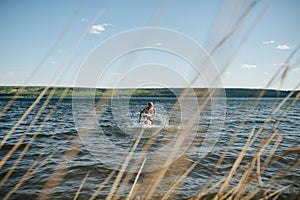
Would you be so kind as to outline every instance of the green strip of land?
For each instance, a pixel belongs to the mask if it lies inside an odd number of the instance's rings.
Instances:
[[[45,97],[49,96],[52,91],[54,92],[53,97],[61,97],[65,91],[65,97],[68,98],[74,97],[73,89],[76,91],[76,97],[90,97],[91,94],[97,97],[158,97],[175,97],[180,94],[185,89],[181,88],[150,88],[128,89],[96,89],[80,88],[54,87],[50,87],[44,96]],[[282,98],[288,96],[291,91],[273,90],[252,89],[234,88],[227,88],[224,90],[227,98],[255,98],[259,96],[264,91],[263,98]],[[0,86],[0,98],[9,98],[13,97],[20,98],[37,98],[46,87],[40,86],[28,86],[24,87],[18,86]],[[193,88],[188,91],[187,96],[208,97],[206,96],[210,94],[208,88]],[[217,93],[213,96],[218,97],[224,97],[224,93]],[[295,91],[291,97],[295,97],[300,91]]]

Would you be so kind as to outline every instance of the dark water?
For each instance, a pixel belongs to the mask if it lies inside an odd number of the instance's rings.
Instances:
[[[55,186],[50,192],[51,199],[73,199],[86,174],[89,173],[78,197],[80,199],[88,199],[113,170],[118,168],[123,162],[122,150],[126,153],[134,144],[144,126],[138,120],[139,111],[146,106],[149,100],[153,101],[156,108],[156,115],[153,126],[145,131],[135,152],[141,151],[149,139],[154,136],[156,141],[148,148],[147,161],[141,178],[164,166],[155,159],[164,159],[164,153],[169,151],[165,147],[180,135],[182,130],[186,130],[188,121],[196,111],[193,102],[188,106],[187,102],[170,112],[176,100],[171,98],[157,98],[147,99],[137,98],[128,100],[116,99],[111,102],[101,104],[93,111],[95,115],[90,115],[90,111],[84,109],[90,100],[80,99],[80,106],[72,109],[72,99],[66,99],[57,105],[58,99],[52,99],[46,106],[43,111],[39,113],[45,100],[41,101],[16,128],[1,148],[0,157],[3,161],[6,155],[10,155],[0,170],[0,178],[1,182],[0,197],[6,196],[21,181],[20,186],[11,194],[10,199],[34,199],[43,191],[48,180],[56,180]],[[196,196],[209,178],[213,175],[212,185],[221,180],[230,170],[233,164],[243,148],[252,130],[256,132],[262,127],[261,132],[247,150],[240,169],[247,168],[261,143],[275,134],[279,135],[264,148],[261,157],[262,166],[275,145],[279,145],[272,154],[273,163],[266,167],[262,175],[262,180],[266,189],[272,186],[270,191],[274,191],[291,184],[293,185],[281,193],[280,198],[295,198],[300,192],[300,174],[299,159],[299,153],[281,155],[286,151],[300,147],[300,100],[291,105],[292,99],[289,100],[265,122],[283,99],[261,99],[256,106],[257,99],[226,99],[226,104],[220,106],[226,106],[226,116],[224,116],[223,110],[208,104],[196,118],[196,123],[190,129],[186,142],[187,148],[182,150],[183,160],[189,163],[199,163],[185,178],[175,193],[175,199],[186,199]],[[0,119],[0,141],[5,141],[5,137],[35,100],[33,99],[20,99],[15,101]],[[175,172],[172,176],[166,177],[154,196],[158,198],[169,188],[168,182],[176,180],[177,176]],[[97,199],[102,199],[109,193],[116,175],[98,193]],[[202,149],[205,139],[217,140],[215,147]],[[126,186],[119,198],[126,197],[133,183],[132,179]],[[0,106],[1,110],[8,103],[9,99],[0,99]],[[219,165],[215,165],[225,150],[224,161]],[[254,181],[249,190],[259,187],[258,183]],[[108,144],[121,149],[121,152],[109,148]],[[237,184],[238,180],[231,180],[231,185]],[[87,138],[82,132],[89,130]],[[218,192],[219,187],[211,193]],[[223,117],[226,117],[223,125],[222,124]],[[205,100],[198,100],[200,104]],[[105,138],[111,142],[107,144]],[[231,145],[226,149],[231,140]],[[119,159],[118,153],[122,154]],[[214,142],[208,144],[213,146]]]

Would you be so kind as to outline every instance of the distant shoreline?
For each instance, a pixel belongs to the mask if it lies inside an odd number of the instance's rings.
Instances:
[[[100,89],[76,88],[78,97],[91,97],[90,94],[95,94],[95,98],[112,97],[120,98],[133,97],[166,97],[164,98],[176,97],[176,93],[178,95],[185,89],[181,88],[150,88],[128,89]],[[261,98],[283,98],[288,96],[292,92],[293,92],[291,98],[295,97],[300,92],[299,90],[295,91],[273,90],[274,89],[258,89],[236,88],[224,88],[225,90],[226,96],[222,95],[216,95],[213,97],[240,98],[256,98],[262,95]],[[23,87],[19,86],[0,86],[0,98],[37,98],[46,87],[40,86],[27,86]],[[73,98],[73,87],[49,87],[49,88],[43,97],[47,97],[51,94],[53,98],[58,98],[62,96],[65,98]],[[194,89],[187,94],[188,97],[195,97],[195,95],[199,98],[205,98],[209,93],[208,88],[192,88]]]

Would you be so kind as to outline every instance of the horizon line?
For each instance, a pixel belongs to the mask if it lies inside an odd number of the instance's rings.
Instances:
[[[138,88],[128,87],[117,87],[119,88],[111,87],[97,87],[79,86],[60,85],[17,85],[19,84],[13,85],[1,85],[0,83],[0,87],[46,87],[48,86],[54,88],[54,87],[59,88],[77,88],[96,89],[139,89],[183,89],[188,87],[142,87]],[[282,89],[276,88],[272,88],[254,87],[206,87],[194,86],[196,87],[191,87],[189,88],[196,89],[239,89],[248,89],[267,90],[286,91],[300,91],[300,89],[292,89],[280,88]]]

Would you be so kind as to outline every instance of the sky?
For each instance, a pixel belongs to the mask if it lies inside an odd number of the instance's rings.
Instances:
[[[20,1],[16,0],[1,0],[0,5],[0,85],[29,85],[82,86],[111,87],[176,87],[189,86],[204,87],[215,86],[210,80],[218,76],[218,86],[229,88],[256,88],[299,89],[300,79],[300,52],[296,49],[300,43],[300,1],[296,0],[245,1],[237,0],[215,0],[211,1],[197,0],[169,0],[165,1],[151,0],[129,0],[123,1],[109,0],[76,0],[70,1],[48,0],[39,1],[33,0]],[[129,51],[133,44],[140,46],[147,41],[151,41],[150,48],[140,48],[136,50]],[[152,26],[155,30],[154,34],[145,33],[140,37],[137,32],[148,28]],[[210,63],[203,66],[192,64],[198,62],[209,56]],[[82,77],[94,83],[86,85],[79,81]],[[170,36],[165,38],[157,34],[160,30]],[[199,52],[191,47],[195,42],[199,47]],[[94,65],[90,69],[87,65]],[[88,67],[88,74],[84,74]],[[193,82],[196,75],[197,80]]]

